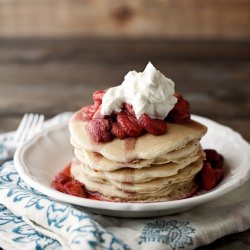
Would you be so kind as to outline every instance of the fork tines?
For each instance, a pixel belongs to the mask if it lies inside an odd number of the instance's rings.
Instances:
[[[17,130],[15,134],[15,138],[14,139],[17,144],[25,142],[28,139],[34,134],[40,130],[44,121],[44,115],[38,114],[28,113],[24,115]]]

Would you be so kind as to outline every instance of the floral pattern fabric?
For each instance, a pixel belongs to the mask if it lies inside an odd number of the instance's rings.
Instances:
[[[228,195],[222,199],[203,205],[192,210],[181,214],[156,218],[140,219],[115,218],[92,214],[81,208],[55,201],[27,185],[19,176],[16,171],[12,160],[0,165],[0,247],[7,249],[44,249],[48,250],[55,249],[83,249],[88,250],[105,249],[109,250],[166,249],[193,249],[201,245],[209,243],[224,235],[245,230],[250,227],[250,196],[249,198],[246,191],[250,186],[249,182],[238,190]],[[13,133],[9,133],[0,136],[0,159],[4,159],[7,156],[8,146],[12,139]],[[69,118],[70,114],[61,114],[45,125],[49,126]]]

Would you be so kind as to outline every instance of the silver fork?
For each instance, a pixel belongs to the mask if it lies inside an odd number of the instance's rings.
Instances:
[[[11,143],[8,148],[7,156],[4,160],[0,160],[0,165],[9,160],[12,159],[17,148],[30,138],[41,129],[44,121],[44,115],[39,114],[27,113],[23,116],[23,117],[14,135],[13,141]]]

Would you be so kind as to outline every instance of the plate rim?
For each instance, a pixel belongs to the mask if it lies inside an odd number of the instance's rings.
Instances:
[[[66,203],[82,206],[88,208],[121,211],[137,212],[142,211],[156,211],[172,209],[179,209],[183,207],[193,207],[210,201],[220,197],[236,189],[245,183],[249,179],[250,173],[250,163],[247,167],[245,176],[241,176],[240,180],[230,179],[231,185],[221,190],[220,189],[223,185],[216,189],[212,190],[200,195],[178,200],[145,203],[141,202],[116,202],[93,200],[74,196],[62,193],[36,181],[26,174],[25,170],[27,167],[23,160],[24,153],[30,146],[35,145],[35,142],[39,140],[40,137],[46,136],[56,130],[65,128],[68,124],[68,120],[64,122],[56,125],[49,126],[24,143],[22,146],[18,148],[14,156],[14,163],[17,171],[20,176],[27,184],[44,194],[55,200]],[[235,138],[248,153],[248,162],[250,162],[250,147],[247,141],[237,132],[229,127],[226,126],[207,118],[196,115],[192,115],[192,119],[200,122],[205,121],[205,125],[209,123],[233,134]]]

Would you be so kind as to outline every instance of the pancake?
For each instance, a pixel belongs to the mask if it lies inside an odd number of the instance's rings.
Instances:
[[[136,201],[147,202],[168,200],[179,199],[184,198],[190,196],[192,192],[198,188],[198,184],[196,182],[193,175],[201,169],[202,165],[201,161],[197,161],[196,163],[191,166],[189,170],[185,168],[186,170],[179,177],[179,173],[176,177],[160,178],[154,180],[150,183],[144,183],[140,186],[141,185],[129,185],[133,190],[124,189],[125,185],[120,187],[117,187],[107,182],[106,183],[102,183],[90,180],[86,176],[82,171],[78,164],[72,164],[71,171],[72,176],[77,180],[84,184],[87,191],[90,192],[98,193],[98,197],[99,196],[105,199],[116,201]],[[145,191],[145,186],[149,187],[151,188]],[[190,175],[185,175],[187,171]]]
[[[71,142],[75,142],[76,144],[81,146],[84,150],[92,152],[98,152],[106,158],[113,161],[126,163],[136,159],[154,159],[186,145],[191,141],[198,140],[206,133],[207,128],[203,125],[195,121],[191,121],[184,124],[178,124],[168,123],[168,131],[166,134],[159,136],[155,136],[151,134],[147,133],[137,138],[129,138],[122,140],[116,138],[108,143],[96,143],[91,140],[87,127],[88,122],[81,120],[81,110],[74,114],[69,123],[69,128],[72,139]]]
[[[85,164],[80,164],[82,170],[87,177],[93,180],[97,180],[101,182],[101,180],[107,181],[124,182],[134,184],[145,182],[156,178],[173,176],[177,174],[179,170],[184,168],[196,161],[202,157],[202,153],[200,151],[198,154],[192,157],[186,158],[183,162],[178,164],[174,163],[167,163],[160,165],[151,165],[151,167],[143,168],[140,169],[124,168],[114,171],[98,171],[94,170]]]
[[[198,153],[201,149],[200,145],[198,141],[192,141],[183,147],[179,149],[174,150],[164,155],[158,157],[154,159],[142,160],[137,159],[127,163],[121,162],[116,162],[108,159],[103,156],[99,153],[86,151],[74,142],[72,142],[75,148],[74,153],[77,158],[83,163],[91,167],[92,169],[102,171],[113,171],[121,168],[125,168],[125,167],[138,169],[146,167],[150,167],[153,164],[164,164],[169,162],[178,163],[182,163],[186,158],[191,157]]]
[[[97,191],[89,191],[90,194],[92,194],[102,200],[106,200],[114,202],[138,202],[136,203],[144,202],[142,203],[151,202],[155,202],[166,201],[182,199],[187,198],[191,196],[198,190],[199,186],[199,185],[194,179],[186,182],[177,184],[170,187],[164,188],[156,193],[151,194],[149,193],[145,194],[127,193],[121,192],[121,191],[117,189],[114,196],[104,195],[106,194],[95,192]],[[102,184],[102,189],[105,189],[106,185]],[[119,193],[120,195],[118,196],[115,194]]]
[[[133,184],[120,182],[110,181],[111,184],[116,187],[127,192],[149,193],[153,192],[157,192],[166,187],[174,185],[175,186],[181,183],[184,183],[188,181],[193,179],[196,174],[201,170],[202,166],[203,165],[201,160],[191,164],[184,168],[179,170],[177,174],[172,176],[166,177],[162,177],[156,178],[146,182]]]

